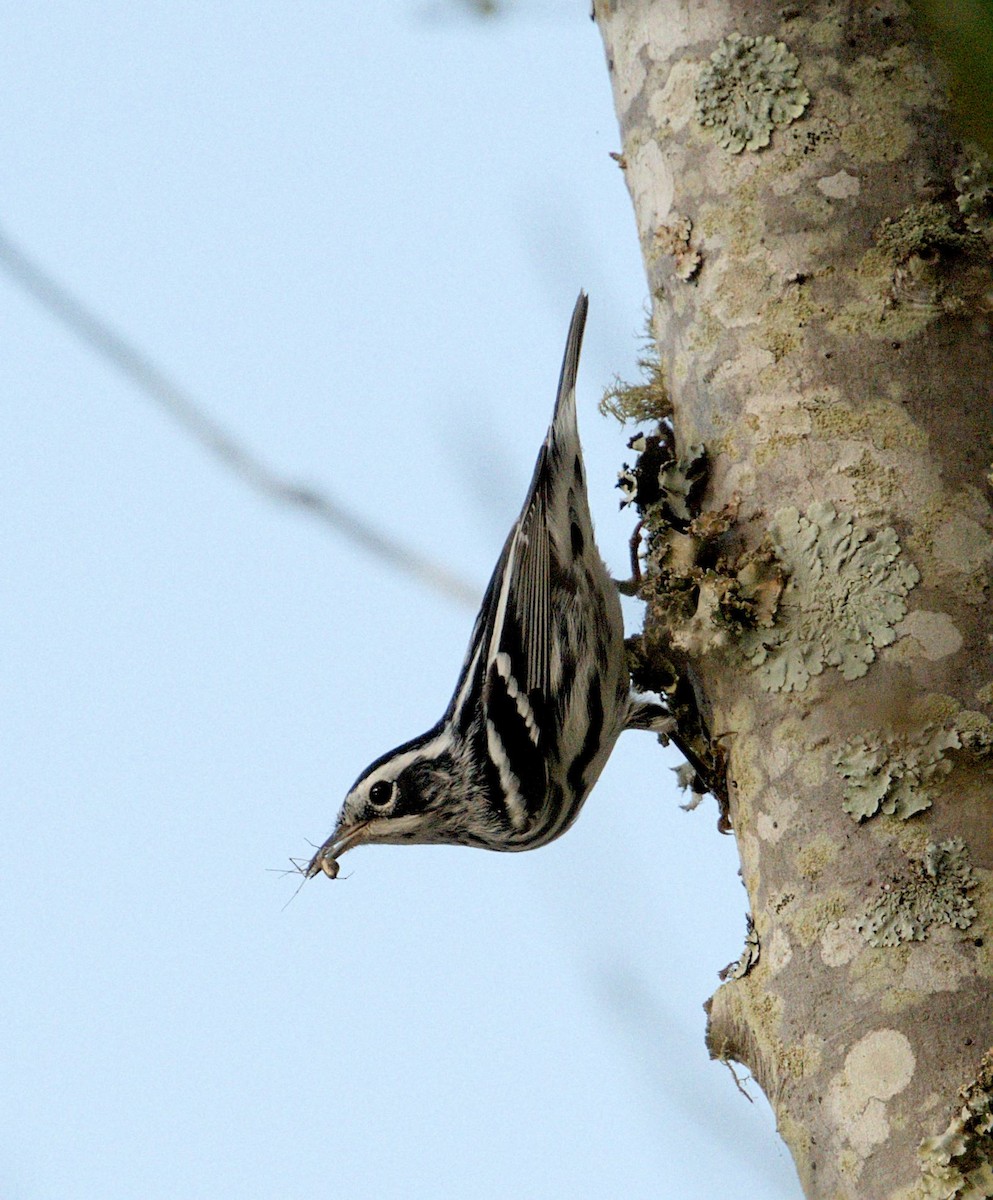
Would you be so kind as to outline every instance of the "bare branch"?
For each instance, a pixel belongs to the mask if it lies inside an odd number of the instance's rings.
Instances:
[[[391,538],[345,508],[326,492],[279,476],[234,439],[223,427],[206,414],[196,401],[150,359],[25,254],[1,229],[0,234],[0,266],[70,331],[114,365],[144,393],[170,415],[199,444],[256,491],[270,499],[306,511],[372,555],[465,606],[478,604],[479,591],[441,565]]]

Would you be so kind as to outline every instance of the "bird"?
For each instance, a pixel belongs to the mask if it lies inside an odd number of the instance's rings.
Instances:
[[[595,542],[577,423],[576,382],[589,298],[581,290],[572,314],[551,422],[539,452],[524,504],[508,535],[484,595],[452,699],[440,720],[432,728],[374,760],[359,776],[345,798],[332,833],[307,862],[293,862],[306,879],[321,873],[336,879],[342,854],[364,844],[456,844],[498,851],[524,851],[548,844],[571,827],[620,735],[627,728],[651,729],[665,737],[676,724],[665,707],[632,693],[619,596]]]

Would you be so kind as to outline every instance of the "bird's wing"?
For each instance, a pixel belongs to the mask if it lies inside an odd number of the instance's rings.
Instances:
[[[510,532],[488,586],[471,637],[463,671],[445,718],[465,731],[481,708],[490,759],[497,765],[505,809],[512,824],[522,828],[544,800],[547,788],[547,741],[554,699],[550,694],[550,644],[553,633],[552,591],[553,533],[550,523],[563,509],[557,490],[573,486],[574,463],[581,464],[575,408],[575,385],[587,304],[585,293],[580,293],[572,316],[552,420],[538,457],[523,508]]]
[[[524,506],[510,534],[491,586],[492,591],[487,660],[490,665],[501,654],[510,658],[510,670],[520,692],[529,697],[547,698],[549,687],[549,657],[553,618],[551,607],[553,544],[552,522],[561,519],[569,507],[556,492],[567,492],[576,485],[573,476],[574,464],[581,461],[576,418],[575,388],[582,337],[588,305],[586,294],[581,292],[573,311],[552,420],[538,456]]]

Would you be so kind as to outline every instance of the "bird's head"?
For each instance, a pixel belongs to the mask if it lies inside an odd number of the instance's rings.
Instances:
[[[331,835],[316,852],[304,871],[308,878],[322,872],[334,879],[338,873],[338,858],[348,850],[363,844],[439,843],[481,845],[486,841],[472,833],[470,817],[473,807],[469,791],[458,771],[454,771],[448,733],[436,730],[379,758],[362,773],[348,792]]]

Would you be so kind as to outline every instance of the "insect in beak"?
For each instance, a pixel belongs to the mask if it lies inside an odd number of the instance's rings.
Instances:
[[[329,879],[337,879],[339,872],[338,858],[354,845],[362,841],[362,836],[368,824],[366,820],[343,834],[340,824],[313,856],[305,868],[301,867],[301,871],[307,880],[323,872]]]

